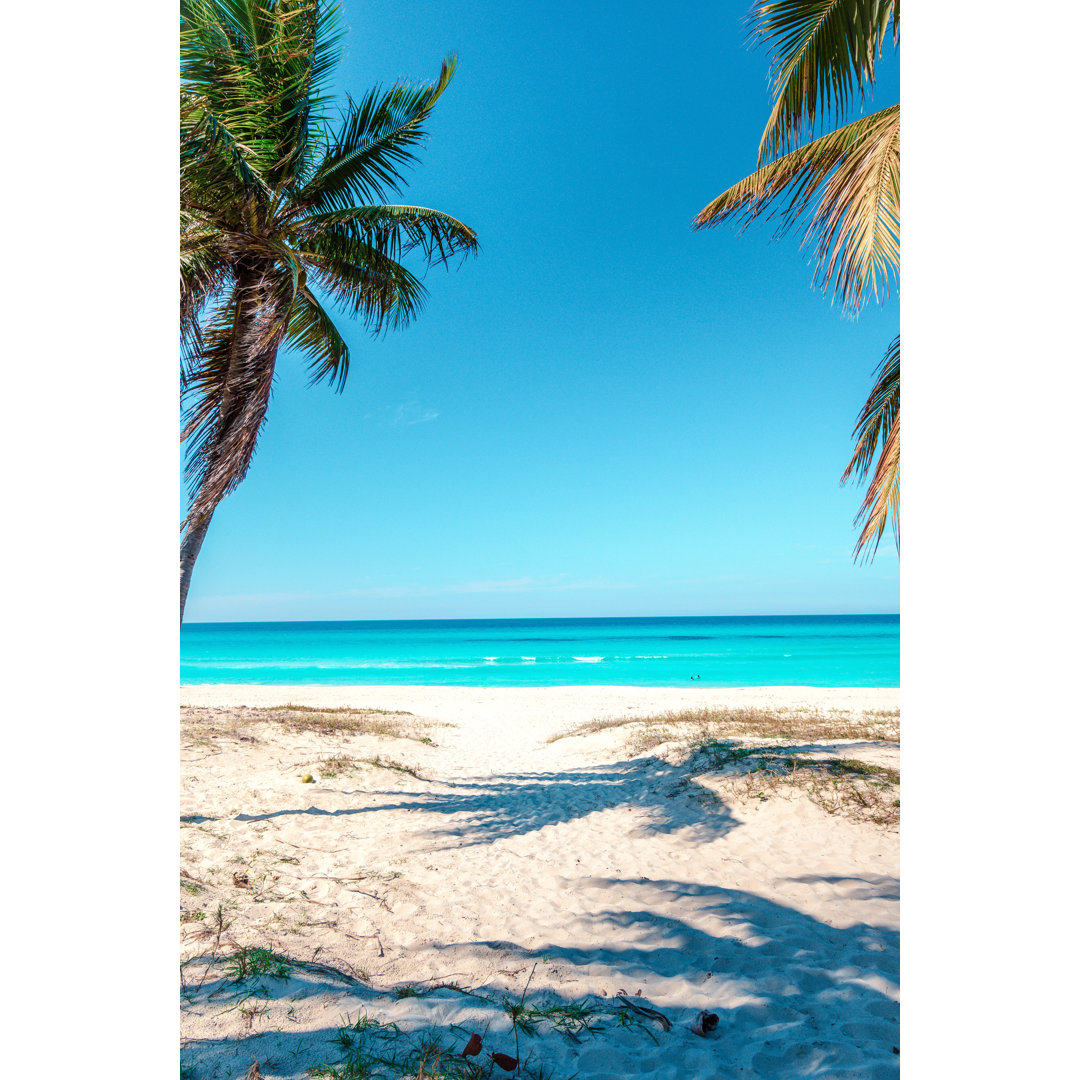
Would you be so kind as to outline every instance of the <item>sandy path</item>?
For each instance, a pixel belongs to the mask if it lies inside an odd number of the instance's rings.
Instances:
[[[312,1064],[339,1060],[330,1040],[342,1015],[364,1012],[412,1031],[437,1029],[459,1050],[471,1030],[485,1035],[484,1050],[516,1051],[499,992],[519,995],[532,972],[529,1001],[564,1003],[587,996],[609,1010],[604,1032],[569,1038],[545,1028],[519,1046],[529,1068],[591,1080],[620,1077],[894,1077],[898,1067],[898,844],[895,830],[827,814],[797,792],[752,799],[658,757],[627,754],[624,728],[547,743],[548,736],[587,719],[724,703],[854,710],[896,708],[897,690],[678,690],[592,687],[530,689],[190,687],[181,694],[188,705],[347,704],[409,711],[457,726],[430,729],[435,745],[367,736],[349,739],[252,727],[253,743],[223,737],[184,749],[182,771],[182,864],[200,891],[182,890],[182,905],[205,918],[185,924],[184,956],[207,951],[205,929],[218,901],[230,905],[228,938],[361,974],[360,984],[296,970],[288,980],[263,979],[267,996],[246,1000],[214,970],[186,994],[183,1061],[195,1064],[195,1077],[240,1077],[255,1056],[265,1077],[301,1077]],[[301,786],[295,774],[344,749],[358,758],[378,753],[416,767],[427,780],[371,767]],[[609,1008],[620,989],[671,1018],[673,1029],[621,1027]],[[688,1023],[700,1008],[719,1014],[719,1030],[706,1040],[691,1034]],[[403,987],[443,981],[475,989],[490,1000],[447,989],[398,998]],[[248,875],[248,887],[232,885],[234,871]]]

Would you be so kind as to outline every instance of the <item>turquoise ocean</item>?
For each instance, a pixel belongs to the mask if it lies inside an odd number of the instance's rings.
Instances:
[[[762,616],[292,622],[194,623],[181,628],[181,684],[232,683],[329,685],[372,684],[495,686],[597,685],[734,687],[779,685],[899,687],[899,615],[824,615],[820,616]]]

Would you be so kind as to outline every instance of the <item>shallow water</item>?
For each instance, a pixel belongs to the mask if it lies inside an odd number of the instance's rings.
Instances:
[[[602,685],[681,686],[693,683],[711,687],[785,685],[894,687],[899,685],[899,615],[831,615],[823,616],[761,616],[316,622],[186,623],[181,630],[181,683],[469,685],[473,686]]]

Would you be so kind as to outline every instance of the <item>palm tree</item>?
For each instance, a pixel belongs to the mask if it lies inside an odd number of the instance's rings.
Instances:
[[[883,301],[899,271],[899,212],[900,113],[896,104],[800,143],[823,120],[841,118],[854,98],[874,83],[876,63],[891,25],[894,44],[899,41],[899,0],[758,0],[751,12],[752,35],[771,44],[774,104],[758,149],[758,170],[711,201],[693,220],[697,230],[732,220],[747,224],[762,215],[779,215],[778,235],[806,221],[802,242],[814,248],[817,282],[854,315],[870,296]],[[854,554],[873,557],[889,519],[899,548],[899,335],[886,351],[874,386],[855,426],[856,450],[840,480],[872,478],[855,522],[862,524]]]
[[[423,284],[400,260],[417,250],[429,265],[476,250],[476,233],[451,216],[425,207],[388,203],[424,134],[423,124],[454,73],[455,59],[444,61],[438,81],[428,86],[375,88],[358,102],[350,99],[336,123],[331,123],[327,90],[339,53],[338,11],[323,0],[181,0],[181,382],[190,506],[182,527],[180,611],[182,620],[192,570],[216,507],[245,478],[266,416],[278,351],[284,346],[303,354],[310,366],[312,384],[325,381],[341,391],[348,375],[350,352],[325,305],[329,300],[375,333],[410,322],[426,296]]]

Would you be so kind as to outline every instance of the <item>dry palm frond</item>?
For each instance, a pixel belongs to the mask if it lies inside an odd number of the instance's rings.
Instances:
[[[878,370],[878,376],[857,420],[853,435],[857,440],[856,449],[841,479],[843,485],[854,473],[859,480],[865,480],[870,472],[876,449],[880,447],[872,478],[855,520],[863,525],[853,555],[873,558],[890,516],[898,553],[900,545],[899,516],[899,486],[900,362],[900,339],[898,334],[888,348]]]
[[[839,121],[857,89],[861,94],[875,79],[875,59],[879,57],[891,22],[894,44],[899,40],[899,0],[757,0],[750,13],[751,37],[770,45],[773,77],[772,88],[774,104],[759,146],[758,165],[792,148],[806,129],[812,135],[818,117],[833,115]]]
[[[831,283],[844,308],[857,311],[870,291],[877,299],[888,295],[892,276],[898,274],[900,194],[899,183],[900,135],[899,106],[891,106],[821,137],[763,167],[722,193],[699,213],[692,224],[696,230],[734,220],[751,221],[762,215],[782,217],[779,233],[787,232],[814,204],[802,243],[814,245],[817,263],[817,279],[826,291]]]

